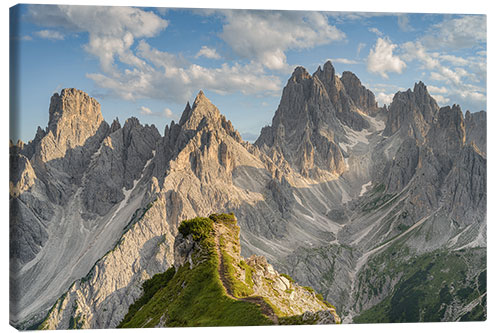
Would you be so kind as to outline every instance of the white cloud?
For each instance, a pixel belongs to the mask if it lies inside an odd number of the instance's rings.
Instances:
[[[378,103],[379,106],[384,105],[388,105],[391,103],[394,96],[394,94],[387,94],[383,92],[381,92],[376,95],[376,99]]]
[[[88,73],[87,77],[91,79],[108,94],[129,100],[144,98],[151,98],[179,102],[184,102],[192,97],[194,93],[201,89],[211,90],[221,94],[236,92],[251,94],[259,92],[274,94],[281,90],[281,82],[277,76],[267,74],[259,63],[251,62],[245,66],[235,62],[231,65],[224,64],[216,68],[206,68],[190,62],[178,55],[152,48],[144,39],[156,36],[168,26],[168,22],[154,13],[137,8],[123,7],[67,6],[54,6],[38,5],[29,7],[28,17],[32,22],[42,26],[55,27],[78,33],[88,33],[88,42],[83,49],[99,59],[102,72]],[[321,19],[316,19],[312,24],[317,30],[316,39],[321,39],[326,34],[336,31],[321,24]],[[217,53],[208,47],[200,50],[200,56],[216,57]],[[305,47],[315,45],[310,41]],[[311,32],[307,29],[304,34]],[[147,110],[140,110],[147,114]],[[228,20],[229,24],[234,21]]]
[[[35,32],[35,36],[36,35],[41,38],[45,39],[56,40],[64,40],[64,35],[61,33],[57,31],[53,30],[42,30]]]
[[[168,108],[163,109],[163,111],[152,111],[150,108],[143,106],[140,107],[140,112],[142,115],[158,117],[161,117],[169,119],[175,118],[175,114]]]
[[[437,68],[439,72],[431,72],[431,78],[438,81],[444,81],[444,82],[453,84],[457,85],[461,85],[462,79],[462,77],[466,76],[467,72],[463,69],[462,68],[458,68],[454,70],[444,66],[440,66]]]
[[[486,42],[486,15],[467,15],[459,18],[449,19],[433,26],[430,32],[422,38],[422,43],[429,48],[437,48],[441,49],[448,48],[459,49],[479,46],[478,44]]]
[[[171,109],[167,108],[166,107],[163,111],[164,116],[167,118],[173,118],[174,116],[174,114]]]
[[[424,46],[419,42],[407,42],[402,45],[402,49],[404,53],[402,56],[403,59],[409,62],[415,60],[419,60],[423,65],[427,69],[433,69],[437,68],[440,64],[439,63],[438,57],[428,54]]]
[[[332,58],[328,60],[330,60],[334,63],[333,64],[337,63],[348,64],[358,64],[358,61],[352,60],[353,59],[339,58]]]
[[[152,115],[153,113],[151,109],[147,107],[143,106],[141,106],[140,111],[141,114],[146,115]]]
[[[427,86],[428,91],[432,94],[436,93],[437,94],[444,94],[448,93],[448,89],[445,87],[438,87],[430,85]]]
[[[469,64],[469,61],[461,57],[459,57],[452,55],[448,55],[444,54],[446,55],[440,55],[439,58],[454,65],[461,66],[465,66]]]
[[[401,57],[407,62],[417,61],[421,64],[421,68],[425,70],[422,76],[428,76],[431,81],[438,81],[441,86],[429,85],[428,90],[440,105],[451,102],[465,104],[471,107],[478,108],[483,108],[486,101],[485,86],[479,86],[471,84],[470,82],[480,82],[486,78],[486,58],[479,56],[474,56],[465,58],[450,54],[435,52],[430,52],[421,41],[403,43],[402,49],[405,53]]]
[[[285,52],[291,49],[305,49],[345,39],[345,34],[334,26],[329,24],[327,14],[318,12],[280,11],[219,11],[224,16],[225,20],[221,37],[232,49],[239,56],[260,63],[267,68],[274,70],[288,70],[287,60]]]
[[[220,59],[221,57],[216,51],[214,48],[210,48],[207,46],[202,46],[202,47],[195,57],[197,58],[201,57],[205,57],[211,59]]]
[[[124,64],[135,66],[145,65],[133,53],[130,49],[136,38],[153,37],[168,26],[168,22],[155,14],[138,8],[112,6],[94,6],[38,5],[29,7],[28,17],[31,21],[39,25],[45,26],[60,27],[70,31],[79,32],[88,32],[90,41],[83,47],[87,52],[98,57],[103,71],[110,73],[114,71],[114,62],[116,57]]]
[[[221,94],[240,92],[244,94],[251,94],[260,92],[275,93],[281,91],[281,83],[278,77],[266,74],[260,65],[255,64],[241,65],[237,63],[233,65],[223,64],[217,68],[206,68],[186,61],[178,56],[165,52],[160,51],[152,47],[143,40],[138,45],[137,54],[147,65],[126,70],[122,72],[111,75],[96,73],[86,75],[100,87],[119,97],[130,100],[142,98],[150,98],[161,99],[183,103],[190,99],[192,95],[201,89],[211,90]]]
[[[378,29],[374,27],[370,28],[369,27],[369,31],[375,34],[379,37],[382,37],[383,35],[383,33]]]
[[[342,11],[338,11],[336,12],[332,12],[328,13],[329,16],[334,17],[336,21],[340,23],[344,23],[347,21],[366,20],[364,19],[375,17],[391,16],[395,15],[393,13],[377,12],[352,12]]]
[[[400,74],[405,69],[406,65],[404,61],[402,61],[400,57],[393,54],[393,52],[397,45],[393,44],[387,39],[378,38],[376,45],[371,49],[367,59],[367,69],[369,72],[378,74],[387,79],[388,77],[387,72],[394,72]]]
[[[450,102],[450,98],[445,97],[441,95],[433,94],[432,96],[436,101],[438,104],[439,105],[445,105],[449,103]]]
[[[486,102],[486,95],[482,93],[476,92],[465,92],[463,97],[472,99],[473,101]]]

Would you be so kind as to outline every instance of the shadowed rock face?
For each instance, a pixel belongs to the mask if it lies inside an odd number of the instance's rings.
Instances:
[[[408,136],[416,138],[419,142],[423,140],[426,135],[431,123],[433,122],[439,108],[436,102],[429,94],[425,85],[421,82],[415,84],[413,91],[409,89],[404,92],[400,92],[396,93],[388,110],[388,119],[384,134],[389,137],[399,131],[404,136]]]
[[[401,274],[383,282],[381,275],[369,275],[371,259],[377,256],[400,253],[398,264],[405,265],[408,258],[439,249],[451,251],[461,248],[485,247],[486,173],[485,113],[463,115],[458,106],[439,108],[423,83],[416,84],[413,90],[397,93],[387,112],[379,112],[372,93],[349,71],[338,79],[330,62],[311,75],[299,66],[288,81],[271,126],[263,128],[255,145],[248,144],[201,91],[185,109],[179,123],[172,122],[161,135],[154,126],[144,126],[135,118],[129,119],[121,126],[117,119],[110,126],[101,118],[99,104],[82,92],[68,88],[53,97],[47,130],[39,128],[33,142],[11,146],[11,205],[14,216],[11,220],[11,259],[12,321],[24,328],[42,319],[56,300],[63,317],[52,317],[54,327],[67,328],[72,314],[85,313],[85,327],[113,327],[121,321],[128,308],[141,294],[141,283],[153,275],[164,271],[174,263],[174,240],[181,220],[231,210],[240,218],[242,253],[265,255],[273,266],[291,275],[301,284],[311,285],[336,305],[340,315],[349,318],[389,296]],[[379,285],[380,294],[375,295],[368,290],[373,285]],[[80,123],[75,121],[78,115],[89,117]],[[66,291],[68,297],[57,300]]]
[[[301,175],[315,179],[320,179],[324,176],[325,172],[340,175],[345,171],[345,164],[344,157],[338,144],[345,135],[344,125],[356,131],[368,128],[370,123],[358,112],[367,112],[376,110],[376,104],[372,93],[361,85],[359,81],[355,76],[347,74],[345,80],[349,85],[349,91],[345,88],[343,82],[336,75],[332,64],[328,61],[311,76],[303,67],[297,67],[292,75],[283,91],[282,99],[274,117],[272,126],[263,128],[260,137],[256,140],[255,144],[264,151],[271,150],[282,156]],[[352,99],[349,92],[353,94]]]
[[[486,157],[486,113],[487,112],[483,111],[472,113],[468,110],[465,115],[465,119],[466,137],[467,143],[473,143]]]
[[[379,109],[373,93],[362,85],[358,77],[354,73],[347,71],[342,73],[341,81],[347,93],[351,98],[355,105],[361,110],[365,112],[375,112]]]

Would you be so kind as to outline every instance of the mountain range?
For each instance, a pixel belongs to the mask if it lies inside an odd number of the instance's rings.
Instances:
[[[389,106],[379,107],[372,92],[350,71],[338,76],[329,61],[311,75],[302,67],[297,67],[286,84],[271,125],[264,127],[254,144],[246,142],[201,90],[192,104],[188,102],[179,122],[165,126],[162,134],[155,126],[143,125],[135,118],[127,119],[122,126],[117,118],[110,125],[103,119],[98,101],[78,89],[64,89],[51,97],[47,128],[39,128],[32,142],[10,144],[10,254],[11,324],[22,329],[44,327],[63,329],[73,327],[78,317],[78,327],[105,328],[120,326],[132,305],[145,295],[144,282],[177,266],[181,222],[217,212],[233,212],[238,219],[242,257],[264,256],[271,265],[302,285],[311,286],[333,304],[342,322],[381,322],[486,320],[486,112],[463,113],[458,105],[439,107],[421,81],[411,89],[396,93]]]

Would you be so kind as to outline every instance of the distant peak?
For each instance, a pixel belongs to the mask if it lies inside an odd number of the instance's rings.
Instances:
[[[121,128],[121,125],[117,116],[113,121],[111,127],[111,131],[112,133]]]
[[[180,126],[187,126],[188,128],[195,129],[204,117],[208,120],[218,120],[220,117],[220,113],[216,106],[207,98],[202,90],[200,90],[195,99],[191,107],[188,101],[184,111],[179,122]]]
[[[427,92],[427,88],[425,84],[421,81],[417,82],[419,83],[415,83],[414,88],[414,92]]]
[[[299,82],[304,79],[307,79],[311,77],[310,75],[304,67],[300,66],[296,67],[291,77],[291,79],[296,81]]]
[[[359,85],[361,85],[361,81],[360,80],[353,72],[349,71],[344,71],[342,74],[341,80],[344,82],[345,80],[349,80],[353,82],[359,83]]]
[[[49,110],[49,119],[48,130],[56,134],[61,131],[60,126],[70,126],[68,122],[71,122],[73,118],[79,119],[79,122],[88,122],[91,127],[98,127],[103,120],[100,105],[96,100],[83,91],[75,88],[66,88],[61,90],[60,94],[54,93],[51,98]]]
[[[203,102],[207,102],[211,104],[210,100],[207,98],[202,90],[200,90],[197,95],[195,99],[193,104],[193,108],[197,105]],[[189,105],[189,101],[188,103],[187,107]]]
[[[328,85],[335,80],[335,70],[331,61],[329,60],[323,65],[322,69],[320,65],[317,70],[313,75],[314,77],[318,77],[324,84]]]
[[[323,66],[323,71],[333,71],[334,73],[334,67],[331,61],[329,60],[327,60]]]

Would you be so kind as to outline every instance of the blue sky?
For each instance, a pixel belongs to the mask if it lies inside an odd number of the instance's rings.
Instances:
[[[368,88],[374,92],[380,105],[389,104],[395,92],[412,88],[415,82],[423,81],[440,106],[459,103],[463,110],[486,110],[486,17],[481,15],[399,14],[345,12],[208,10],[152,8],[23,5],[16,7],[11,25],[11,46],[16,44],[18,102],[11,105],[20,117],[18,134],[11,131],[11,139],[27,141],[34,137],[37,126],[46,127],[50,95],[68,86],[86,91],[101,103],[103,115],[109,123],[118,116],[122,124],[129,116],[135,116],[143,123],[154,123],[162,133],[165,125],[178,120],[187,101],[192,101],[200,88],[243,135],[245,139],[253,141],[264,125],[269,124],[279,103],[281,91],[296,65],[305,66],[310,73],[330,59],[339,75],[346,70],[354,72]]]

